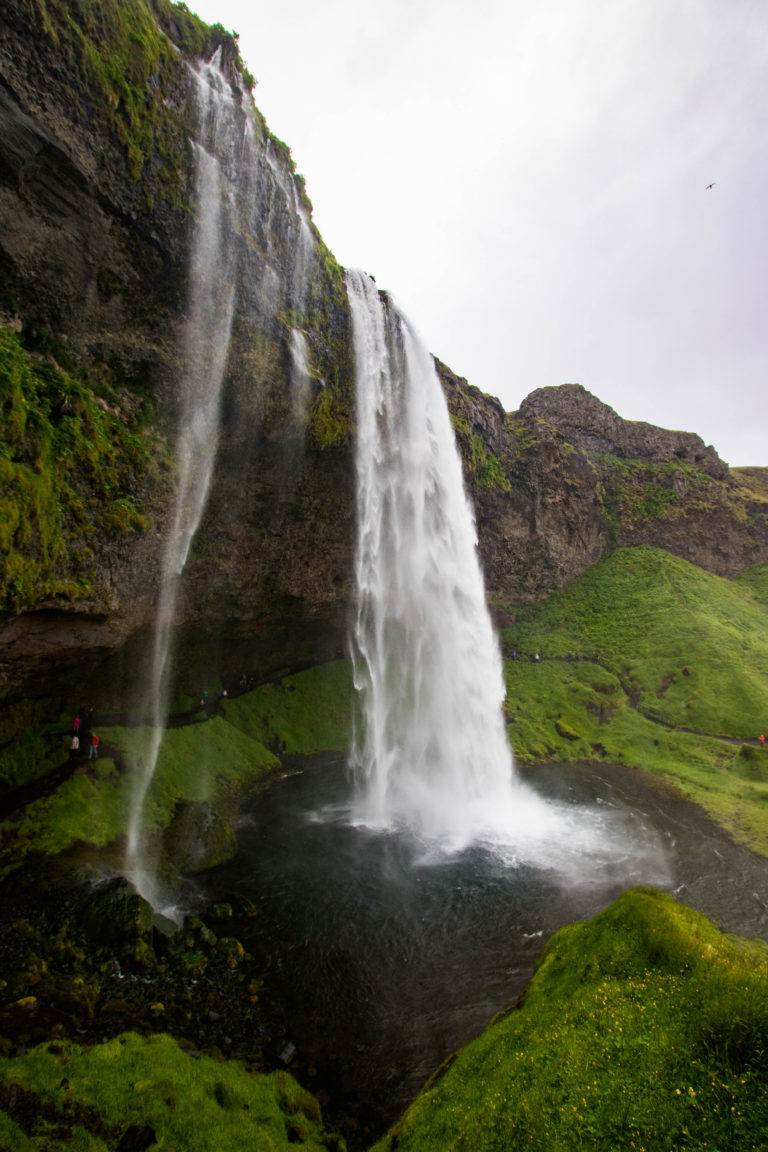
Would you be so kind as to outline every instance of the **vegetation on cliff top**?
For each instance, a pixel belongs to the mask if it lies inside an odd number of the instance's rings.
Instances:
[[[527,762],[597,760],[623,763],[667,775],[740,840],[768,856],[768,748],[759,747],[757,737],[768,730],[768,564],[756,567],[734,581],[723,580],[659,549],[619,549],[544,603],[514,609],[515,623],[502,632],[511,738],[518,758]]]
[[[96,112],[121,144],[132,181],[154,172],[148,207],[155,192],[179,203],[184,185],[186,138],[179,115],[167,99],[169,77],[175,76],[181,64],[173,42],[188,55],[200,56],[206,47],[229,41],[237,58],[235,39],[219,25],[210,28],[184,5],[164,0],[31,0],[42,31],[53,44],[59,57],[88,80],[88,85],[73,95],[85,120]],[[99,99],[95,109],[86,105],[87,93],[95,93]]]
[[[152,524],[151,516],[141,508],[141,492],[148,477],[161,492],[163,485],[159,469],[161,447],[132,410],[122,408],[116,396],[110,405],[83,382],[61,371],[52,361],[25,351],[16,332],[0,327],[0,605],[0,611],[14,612],[48,597],[72,602],[91,593],[97,554],[106,541],[129,533],[146,531]]]
[[[593,920],[561,929],[548,944],[519,1007],[501,1014],[481,1036],[445,1063],[374,1152],[444,1152],[449,1149],[477,1152],[524,1147],[532,1152],[574,1148],[625,1149],[665,1152],[699,1149],[764,1150],[768,1119],[768,1075],[764,1055],[768,1031],[768,946],[722,935],[706,918],[658,892],[637,888],[628,892]]]

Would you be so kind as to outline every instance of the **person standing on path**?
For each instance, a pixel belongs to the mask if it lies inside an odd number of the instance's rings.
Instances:
[[[92,731],[90,738],[89,760],[97,758],[98,752],[99,739],[96,733]]]

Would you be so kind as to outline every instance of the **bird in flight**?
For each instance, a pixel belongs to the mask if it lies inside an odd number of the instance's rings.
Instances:
[[[711,183],[706,186],[706,190],[710,190],[715,186],[715,182],[714,182],[712,183]]]

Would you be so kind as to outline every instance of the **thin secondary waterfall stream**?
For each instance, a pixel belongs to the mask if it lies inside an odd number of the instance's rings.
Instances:
[[[215,58],[192,75],[199,106],[200,141],[191,142],[195,160],[197,221],[191,254],[189,311],[183,339],[182,360],[185,365],[181,389],[177,446],[178,476],[174,508],[163,559],[161,585],[156,618],[146,710],[151,719],[132,797],[128,835],[127,866],[137,878],[140,888],[152,899],[153,880],[142,871],[141,845],[144,804],[157,762],[167,711],[172,634],[178,587],[208,496],[218,442],[220,396],[229,347],[235,296],[235,250],[226,175],[218,154],[222,148],[230,157],[242,136],[234,96]]]
[[[237,308],[247,308],[250,320],[268,330],[282,311],[298,324],[303,318],[315,256],[314,238],[308,212],[291,177],[278,162],[270,136],[259,128],[250,92],[226,73],[219,48],[211,60],[189,69],[192,94],[197,107],[196,138],[190,141],[195,177],[195,224],[191,233],[188,311],[179,346],[178,417],[175,457],[177,464],[176,492],[165,543],[148,675],[140,710],[146,722],[137,740],[125,864],[126,871],[152,905],[173,903],[173,894],[161,891],[148,850],[147,813],[169,711],[180,588],[192,546],[209,500],[219,440],[222,397]],[[292,327],[290,349],[293,366],[291,388],[292,452],[304,440],[310,377],[305,332]],[[262,249],[250,263],[243,236],[260,237]],[[271,226],[260,229],[260,202],[266,209]],[[250,383],[257,393],[262,384],[257,372]],[[285,233],[288,261],[280,248],[280,237]]]

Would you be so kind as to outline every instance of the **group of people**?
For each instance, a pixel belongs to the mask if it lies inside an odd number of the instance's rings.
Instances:
[[[70,752],[73,759],[79,757],[84,750],[88,747],[88,759],[96,759],[98,755],[99,737],[92,727],[93,715],[93,707],[87,709],[83,708],[79,709],[72,721],[72,735],[70,743]]]

